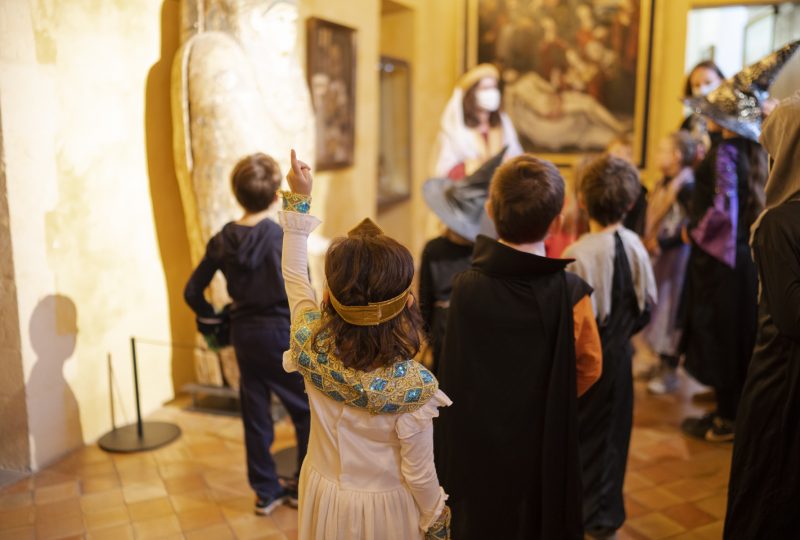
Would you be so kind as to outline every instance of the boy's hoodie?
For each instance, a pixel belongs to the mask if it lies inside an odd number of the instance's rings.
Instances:
[[[214,316],[214,309],[206,300],[199,285],[207,282],[216,270],[221,270],[227,281],[227,292],[233,300],[230,311],[232,320],[274,318],[281,319],[289,324],[289,309],[281,269],[281,256],[283,233],[279,225],[268,218],[251,227],[230,222],[208,242],[206,254],[188,282],[184,295],[187,302],[200,317]]]

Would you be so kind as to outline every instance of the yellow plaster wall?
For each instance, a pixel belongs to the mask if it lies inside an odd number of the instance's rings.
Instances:
[[[28,437],[28,417],[25,397],[20,338],[15,274],[14,269],[6,184],[2,131],[0,129],[0,315],[0,384],[0,462],[0,470],[25,471],[30,469],[30,451]]]
[[[77,445],[94,440],[110,428],[106,356],[111,353],[116,370],[118,424],[133,421],[132,382],[128,336],[135,335],[166,341],[171,338],[170,309],[162,257],[181,259],[179,241],[175,250],[160,248],[154,220],[153,196],[148,171],[145,124],[146,92],[149,72],[161,57],[161,0],[92,1],[6,0],[0,4],[0,98],[10,220],[33,468],[41,467]],[[142,346],[140,352],[143,412],[151,411],[173,395],[171,355],[167,349]],[[174,215],[175,227],[182,228],[182,216]]]
[[[463,40],[460,27],[464,10],[463,0],[395,0],[389,12],[382,16],[382,2],[378,0],[308,0],[301,3],[301,15],[319,17],[357,28],[358,63],[357,68],[356,151],[355,166],[349,169],[316,173],[315,198],[315,211],[323,219],[322,234],[329,237],[344,233],[365,215],[375,218],[386,231],[407,245],[417,257],[425,242],[424,225],[428,212],[421,195],[421,187],[429,172],[432,146],[438,132],[439,118],[460,72],[461,52]],[[377,62],[381,53],[409,60],[412,72],[412,159],[413,179],[411,199],[377,215],[377,171],[379,91]]]
[[[372,0],[349,1],[345,0],[308,0],[300,2],[301,22],[307,17],[317,17],[357,29],[356,100],[356,129],[354,166],[342,170],[316,172],[313,195],[314,213],[324,221],[317,232],[326,237],[342,235],[365,217],[375,217],[376,210],[378,130],[378,79],[377,66],[379,35],[380,2]]]
[[[416,142],[418,133],[413,129],[415,97],[416,93],[413,87],[418,77],[414,46],[415,38],[415,22],[419,15],[414,7],[410,8],[402,7],[382,14],[380,21],[380,55],[404,60],[410,63],[411,69],[411,82],[410,97],[411,101],[412,145]],[[417,190],[412,189],[411,199],[393,205],[378,212],[378,223],[387,233],[405,245],[412,247],[415,228],[413,224],[413,213],[415,200],[419,195]],[[412,184],[415,175],[413,149],[411,166]]]
[[[379,224],[390,234],[408,246],[417,260],[427,239],[425,235],[429,212],[422,196],[422,185],[430,174],[434,142],[439,129],[439,119],[461,69],[463,38],[461,26],[464,10],[463,0],[424,1],[420,2],[408,0],[396,3],[406,8],[385,13],[381,20],[380,53],[410,61],[412,82],[411,98],[412,106],[412,193],[408,201],[395,205],[380,213],[378,217]]]

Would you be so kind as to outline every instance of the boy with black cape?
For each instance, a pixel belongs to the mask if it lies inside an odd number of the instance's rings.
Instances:
[[[595,385],[578,402],[580,449],[583,491],[583,518],[587,539],[608,540],[615,538],[625,519],[623,490],[628,451],[633,422],[632,346],[629,339],[649,322],[650,309],[657,297],[656,283],[648,254],[638,235],[623,226],[624,214],[635,200],[640,182],[636,168],[625,160],[606,155],[593,162],[580,179],[579,201],[586,208],[590,222],[590,231],[565,250],[564,255],[576,259],[567,268],[586,281],[594,288],[592,302],[602,342],[603,358],[603,373]]]
[[[685,361],[684,368],[699,382],[714,389],[717,403],[716,410],[701,417],[691,417],[684,420],[681,427],[686,434],[710,442],[729,442],[734,439],[738,407],[756,339],[758,312],[758,278],[749,243],[751,226],[764,208],[764,187],[767,176],[767,156],[759,143],[762,113],[770,86],[800,44],[796,40],[739,72],[705,97],[687,101],[694,109],[723,130],[722,138],[713,145],[705,159],[696,169],[694,194],[690,205],[688,233],[693,245],[687,266],[683,307]]]
[[[602,363],[600,341],[590,302],[591,288],[579,278],[563,271],[569,261],[545,257],[544,238],[559,224],[564,195],[564,181],[553,164],[525,155],[510,160],[495,172],[486,209],[496,225],[499,242],[482,235],[477,238],[472,267],[455,278],[439,377],[441,388],[453,397],[455,405],[443,412],[436,426],[436,461],[440,479],[450,495],[453,537],[461,540],[499,538],[507,539],[582,540],[581,492],[577,434],[577,396],[599,379]]]

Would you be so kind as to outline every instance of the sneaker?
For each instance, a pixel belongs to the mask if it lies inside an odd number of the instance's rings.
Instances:
[[[659,375],[655,377],[648,383],[647,388],[648,392],[655,395],[661,395],[673,393],[677,390],[679,382],[676,368],[663,367]]]
[[[282,493],[281,495],[264,497],[258,496],[255,503],[254,512],[258,515],[266,516],[271,514],[275,509],[283,503],[285,499],[285,495]]]
[[[682,431],[687,435],[697,439],[706,440],[706,434],[712,426],[714,421],[715,413],[711,412],[701,417],[691,417],[684,419],[681,425]]]
[[[732,442],[734,439],[734,426],[733,422],[724,419],[718,416],[715,416],[711,427],[707,431],[705,435],[705,440],[709,442],[719,443],[722,442]]]

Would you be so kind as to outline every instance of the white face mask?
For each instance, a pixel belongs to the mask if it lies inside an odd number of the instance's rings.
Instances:
[[[721,81],[719,81],[693,88],[693,95],[696,97],[702,97],[707,95],[714,90],[719,86]]]
[[[484,89],[480,89],[476,91],[476,102],[479,107],[487,111],[493,112],[498,110],[501,102],[501,95],[499,89],[495,88],[488,88]]]

